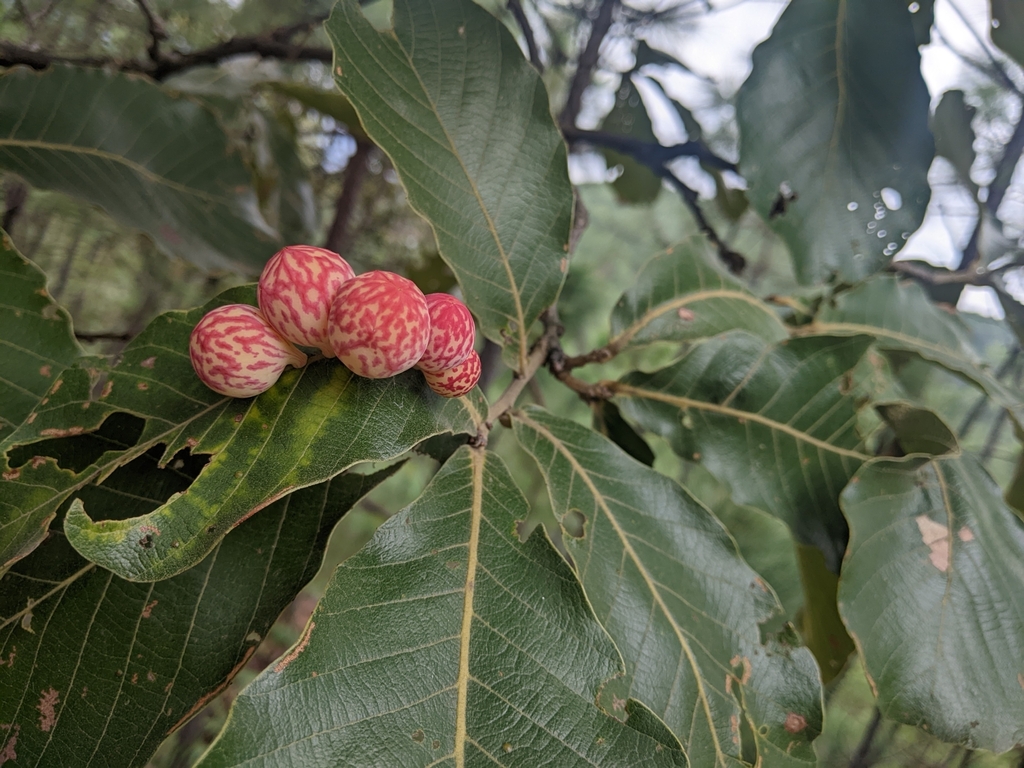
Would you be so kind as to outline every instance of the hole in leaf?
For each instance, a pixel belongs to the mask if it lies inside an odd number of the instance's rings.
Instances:
[[[144,420],[128,413],[116,412],[107,417],[96,431],[88,433],[57,435],[41,441],[12,448],[8,453],[10,467],[15,468],[22,466],[38,456],[55,458],[59,466],[77,473],[94,463],[107,451],[124,451],[136,445],[146,424]]]
[[[571,537],[577,539],[582,539],[585,535],[585,527],[587,520],[586,516],[578,509],[570,509],[562,519],[562,527],[566,534]]]

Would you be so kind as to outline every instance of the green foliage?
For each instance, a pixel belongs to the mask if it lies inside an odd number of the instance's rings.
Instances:
[[[517,44],[501,23],[468,0],[436,6],[407,0],[395,1],[393,30],[375,31],[354,0],[339,2],[326,26],[336,48],[335,79],[354,106],[368,135],[392,158],[414,207],[431,223],[441,254],[455,274],[485,336],[499,344],[509,343],[520,369],[525,368],[531,324],[556,297],[567,269],[572,200],[566,165],[566,149],[552,121],[547,96],[539,76],[522,57]],[[452,51],[459,51],[456,68],[450,70]]]
[[[589,24],[536,3],[543,76],[523,58],[515,9],[463,0],[338,1],[322,30],[278,4],[152,3],[169,33],[154,47],[144,18],[118,6],[90,18],[85,0],[65,4],[66,26],[20,3],[0,18],[4,39],[109,59],[107,68],[65,65],[0,72],[0,160],[7,207],[0,262],[0,764],[138,766],[417,765],[783,767],[836,764],[877,705],[896,744],[918,744],[934,763],[938,741],[998,753],[1024,745],[1024,518],[1021,513],[1020,307],[1008,292],[1020,253],[1012,204],[984,213],[977,231],[980,271],[952,273],[902,265],[918,282],[880,273],[924,217],[933,147],[977,198],[970,167],[991,168],[989,194],[1012,180],[1021,129],[999,123],[977,90],[947,92],[930,117],[917,48],[930,34],[934,4],[792,0],[757,51],[733,121],[718,93],[715,110],[672,101],[694,147],[736,158],[750,190],[731,190],[716,170],[714,203],[661,190],[668,167],[626,158],[616,184],[570,188],[566,144],[553,117],[576,72],[619,89],[610,112],[579,117],[656,151],[657,112],[640,99],[634,74],[648,64],[679,74],[675,52],[651,48],[677,11],[617,4],[593,77],[579,57]],[[417,371],[369,381],[318,355],[256,398],[224,399],[199,382],[188,359],[189,333],[210,307],[256,299],[251,277],[281,241],[323,242],[317,223],[341,225],[353,264],[404,271],[425,289],[459,291],[488,339],[483,387],[455,400],[434,396]],[[142,74],[239,31],[226,48],[259,45],[263,61],[201,61],[162,83]],[[970,282],[997,285],[1007,320],[966,317],[950,306]],[[993,42],[1019,61],[1016,10],[993,0]],[[366,165],[336,173],[339,152],[356,139]],[[631,71],[600,71],[627,49],[637,56]],[[722,268],[725,247],[747,259],[739,276]],[[976,764],[1002,766],[1020,758],[985,755]]]
[[[926,175],[933,156],[933,143],[927,127],[929,94],[921,76],[911,17],[904,4],[887,0],[866,0],[862,2],[794,0],[779,19],[771,37],[754,51],[754,70],[740,92],[737,105],[741,134],[741,168],[750,183],[750,201],[790,246],[798,277],[805,283],[824,281],[834,275],[844,279],[861,279],[885,266],[903,239],[920,226],[930,193]],[[886,188],[899,194],[899,205],[887,205],[880,193]],[[776,206],[787,198],[792,198],[780,213]]]

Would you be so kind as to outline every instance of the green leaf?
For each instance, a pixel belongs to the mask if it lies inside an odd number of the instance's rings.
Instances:
[[[364,16],[356,0],[342,0],[325,26],[335,48],[335,81],[355,107],[370,138],[389,155],[407,191],[411,205],[432,224],[440,252],[460,282],[466,303],[477,317],[483,333],[494,342],[511,344],[520,370],[526,365],[530,327],[543,309],[555,300],[566,272],[573,200],[568,177],[566,147],[552,119],[544,85],[502,23],[469,0],[425,3],[414,0],[394,1],[394,28],[378,32]]]
[[[875,460],[865,466],[841,496],[851,530],[850,551],[840,580],[840,612],[856,641],[882,713],[890,719],[921,726],[942,740],[1001,753],[1024,741],[1024,569],[1024,525],[1002,501],[999,489],[976,460],[966,455]]]
[[[164,737],[210,701],[247,662],[278,615],[317,571],[330,532],[337,520],[364,494],[396,470],[397,465],[370,476],[346,475],[294,494],[274,504],[225,538],[203,565],[162,583],[130,583],[82,559],[57,528],[37,550],[20,562],[0,581],[0,708],[0,752],[19,765],[85,765],[91,761],[109,768],[145,765]],[[160,470],[158,449],[115,471],[102,485],[86,488],[86,502],[110,515],[148,511],[174,493],[185,489],[202,463],[186,455]],[[65,443],[93,440],[92,436],[65,439]]]
[[[920,227],[930,195],[927,173],[933,157],[933,142],[928,129],[929,94],[921,74],[912,18],[905,4],[888,0],[794,0],[781,15],[770,38],[754,51],[752,73],[738,94],[737,113],[741,131],[741,168],[750,185],[750,201],[790,247],[797,276],[804,284],[828,280],[834,273],[842,279],[860,279],[887,265],[903,237]],[[782,215],[770,215],[777,199],[787,188],[797,195]],[[886,187],[899,195],[898,207],[891,192],[881,196]]]
[[[694,341],[734,329],[744,329],[769,341],[778,341],[788,336],[787,329],[771,308],[755,297],[738,282],[717,268],[715,256],[705,237],[689,239],[650,259],[639,271],[634,284],[617,302],[611,317],[612,337],[608,346],[615,352],[660,341]]]
[[[263,82],[262,87],[275,91],[294,99],[307,106],[344,124],[349,134],[357,139],[365,141],[369,140],[360,122],[355,109],[346,97],[335,90],[325,90],[304,83],[288,81]]]
[[[630,715],[625,725],[593,705],[604,682],[623,671],[618,653],[593,616],[576,577],[539,532],[521,545],[514,525],[527,514],[527,504],[499,457],[463,447],[446,463],[417,501],[383,525],[365,549],[339,567],[297,645],[245,689],[235,702],[224,731],[201,762],[202,767],[229,766],[445,765],[560,766],[684,766],[686,760],[662,725],[635,702],[618,716]]]
[[[816,665],[807,650],[760,640],[758,625],[782,610],[767,584],[741,559],[734,541],[713,514],[677,483],[630,458],[607,439],[579,425],[532,407],[513,415],[513,427],[520,445],[535,458],[547,481],[553,509],[563,527],[565,543],[595,612],[624,656],[629,693],[651,708],[680,738],[693,766],[733,765],[749,750],[761,765],[810,765],[815,761],[811,741],[821,730],[821,689]],[[741,732],[749,735],[753,743],[741,746]],[[581,524],[582,536],[572,535],[577,524]]]
[[[1024,8],[1010,0],[990,0],[990,8],[992,20],[991,41],[1021,65],[1024,66]]]
[[[643,438],[622,416],[617,406],[611,401],[598,401],[592,404],[593,420],[593,426],[596,431],[608,438],[636,460],[648,466],[653,466],[655,459],[655,455],[650,447]]]
[[[33,186],[60,191],[99,206],[124,226],[146,232],[163,252],[203,266],[255,273],[280,245],[278,235],[262,220],[247,169],[232,148],[213,114],[187,97],[175,94],[144,78],[106,71],[58,66],[39,72],[17,67],[0,74],[0,167],[20,175]]]
[[[773,346],[739,331],[698,345],[677,363],[653,373],[633,372],[611,386],[625,414],[644,428],[667,437],[679,455],[701,462],[720,480],[728,484],[736,503],[748,504],[776,515],[790,526],[798,542],[819,547],[831,571],[838,572],[845,546],[847,528],[838,504],[838,493],[867,458],[856,423],[861,397],[853,375],[871,342],[869,337],[796,339]]]
[[[892,429],[904,453],[924,453],[935,455],[957,452],[959,448],[957,439],[950,428],[932,411],[905,402],[877,403],[875,409],[879,415]]]
[[[838,575],[828,567],[820,550],[814,547],[798,544],[797,550],[803,596],[804,600],[799,624],[803,640],[816,659],[825,684],[829,683],[839,675],[855,649],[854,644],[842,622],[838,610],[837,599]]]
[[[107,372],[75,366],[64,372],[28,423],[16,430],[7,442],[17,445],[93,431],[113,412],[126,412],[146,420],[137,442],[98,456],[86,467],[70,469],[49,458],[16,466],[7,461],[11,481],[5,487],[4,523],[19,530],[41,526],[65,499],[156,445],[165,445],[164,461],[183,448],[214,457],[193,485],[150,514],[114,522],[93,522],[81,508],[66,517],[65,530],[74,546],[86,557],[130,580],[151,581],[172,576],[198,563],[232,527],[267,504],[297,489],[329,479],[357,462],[392,459],[428,437],[444,432],[474,433],[486,410],[479,390],[459,399],[444,399],[430,392],[418,371],[383,380],[357,378],[334,360],[315,361],[301,370],[287,370],[276,385],[256,399],[224,398],[205,387],[194,373],[187,352],[190,330],[213,305],[253,300],[253,285],[227,291],[204,308],[162,314],[126,348],[117,366]]]
[[[0,229],[0,327],[2,334],[0,341],[0,451],[9,434],[26,419],[62,371],[79,357],[81,350],[73,335],[70,316],[47,293],[45,275],[38,267],[19,253],[7,234]]]
[[[935,0],[922,0],[918,2],[912,1],[906,3],[908,10],[912,15],[911,19],[915,35],[915,41],[918,46],[929,45],[931,38],[931,28],[934,23],[934,6]]]
[[[924,359],[938,364],[960,375],[986,392],[996,404],[1006,409],[1019,424],[1024,424],[1024,404],[1019,395],[997,380],[984,366],[981,358],[971,345],[969,331],[955,313],[941,309],[931,302],[921,285],[911,282],[901,282],[890,276],[877,276],[850,290],[840,293],[822,307],[814,322],[799,329],[799,333],[838,336],[872,335],[880,349],[912,352]]]
[[[616,92],[616,102],[600,127],[606,132],[640,141],[658,143],[645,104],[630,75],[624,74],[619,88]],[[620,202],[634,204],[650,204],[657,198],[662,186],[662,178],[644,164],[626,154],[603,148],[602,153],[609,168],[619,165],[624,170],[611,184]]]
[[[956,170],[960,179],[970,190],[976,199],[979,187],[971,179],[970,172],[976,156],[973,146],[975,137],[971,122],[977,109],[965,103],[963,90],[952,90],[944,93],[931,121],[936,153],[948,159]]]

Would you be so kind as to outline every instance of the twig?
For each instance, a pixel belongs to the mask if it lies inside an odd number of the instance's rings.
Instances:
[[[854,754],[849,764],[849,768],[867,768],[871,763],[868,758],[879,729],[882,717],[879,709],[875,706],[872,717]]]
[[[997,74],[997,79],[1010,90],[1019,94],[1019,90],[1002,65],[995,57],[991,50],[978,32],[970,23],[955,1],[949,0],[949,4],[980,47],[985,53],[993,69]],[[959,56],[960,54],[951,47],[945,37],[942,41]]]
[[[963,284],[986,286],[991,285],[992,281],[989,272],[983,269],[970,269],[962,271],[955,271],[939,269],[932,270],[909,261],[893,261],[889,267],[892,271],[904,274],[932,285]]]
[[[168,34],[162,20],[150,6],[148,0],[135,0],[136,5],[139,7],[145,18],[151,41],[147,51],[152,61],[156,64],[160,62],[162,58],[159,46],[161,42],[167,39]]]
[[[590,85],[599,57],[600,47],[610,29],[614,13],[621,0],[602,0],[597,16],[593,22],[587,43],[578,60],[576,71],[571,82],[565,105],[559,119],[559,124],[563,129],[574,128],[582,103],[583,94]]]
[[[23,65],[39,70],[61,63],[79,66],[112,68],[120,71],[145,74],[159,81],[179,72],[198,66],[216,64],[225,59],[242,54],[254,54],[262,57],[289,60],[315,60],[331,64],[334,52],[328,47],[303,46],[289,42],[298,32],[311,29],[325,17],[318,17],[308,21],[279,28],[262,35],[236,37],[194,52],[162,54],[160,61],[130,59],[125,60],[108,57],[81,57],[57,55],[35,50],[0,40],[0,67]]]
[[[670,161],[679,157],[690,156],[696,157],[705,165],[722,170],[738,171],[736,164],[716,155],[703,142],[693,141],[667,146],[654,142],[642,141],[625,136],[599,131],[584,130],[573,127],[563,128],[563,134],[569,143],[585,143],[609,148],[630,156],[645,165],[652,167],[661,166]]]
[[[524,371],[514,372],[512,381],[499,398],[491,405],[484,423],[477,435],[471,442],[478,447],[486,445],[487,436],[494,423],[513,408],[518,397],[529,382],[546,361],[552,345],[558,346],[558,338],[564,330],[558,321],[555,307],[550,307],[540,316],[544,326],[544,331],[531,350]]]
[[[700,229],[717,249],[720,259],[732,274],[741,274],[746,265],[746,259],[742,255],[728,247],[721,239],[705,217],[699,205],[697,192],[689,187],[676,177],[674,173],[666,167],[662,167],[658,174],[670,183],[680,194],[690,209]]]
[[[348,163],[345,173],[342,189],[336,202],[335,215],[326,239],[325,247],[333,252],[342,253],[347,249],[350,231],[349,225],[353,216],[361,187],[368,169],[367,161],[373,146],[370,142],[357,141],[356,148]]]
[[[541,73],[544,69],[534,35],[528,19],[522,6],[520,0],[508,0],[507,8],[520,28],[524,36],[528,51],[529,59],[532,65]]]
[[[125,332],[99,332],[95,333],[83,332],[75,332],[75,338],[81,341],[127,341],[132,338],[132,334]]]

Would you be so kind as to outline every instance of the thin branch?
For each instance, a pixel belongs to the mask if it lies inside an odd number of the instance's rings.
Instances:
[[[494,423],[506,415],[511,410],[522,391],[545,363],[550,349],[559,344],[558,339],[564,329],[558,321],[555,307],[550,307],[540,316],[544,326],[544,331],[531,350],[524,371],[514,372],[512,381],[499,398],[491,405],[484,423],[471,443],[478,448],[486,445],[488,434]]]
[[[614,13],[621,0],[602,0],[597,16],[592,23],[590,35],[583,51],[579,57],[575,74],[571,82],[566,102],[559,119],[559,124],[563,129],[574,128],[582,103],[583,94],[589,86],[598,62],[601,44],[610,30]]]
[[[878,732],[882,717],[879,708],[875,707],[871,718],[861,740],[849,764],[849,768],[866,768],[872,763],[869,759],[869,755]]]
[[[997,80],[1010,90],[1019,94],[1019,90],[1002,65],[993,54],[991,50],[978,32],[970,23],[962,11],[954,0],[949,0],[949,4],[980,47],[985,53],[993,69],[997,74]],[[943,42],[957,55],[962,56],[949,45],[948,39],[943,38]]]
[[[147,50],[151,60],[156,64],[160,62],[162,58],[160,50],[160,43],[168,38],[168,34],[162,20],[150,6],[148,0],[135,0],[135,2],[145,17],[151,42]]]
[[[123,342],[128,341],[134,336],[127,332],[100,332],[96,333],[82,332],[75,332],[75,338],[81,341],[119,341]]]
[[[984,286],[992,285],[992,280],[989,272],[983,269],[976,269],[961,271],[953,271],[941,268],[931,269],[909,261],[895,261],[890,264],[889,269],[895,272],[901,273],[932,285],[965,284]]]
[[[305,46],[292,43],[290,39],[303,30],[310,30],[322,21],[324,17],[317,17],[307,21],[279,28],[261,35],[236,37],[194,52],[161,54],[160,61],[84,56],[64,56],[31,49],[0,40],[0,67],[23,65],[40,70],[55,64],[68,64],[78,66],[111,68],[121,71],[145,74],[157,80],[162,80],[176,73],[199,66],[216,64],[225,59],[244,54],[254,54],[262,57],[296,61],[313,60],[331,64],[334,52],[328,47]]]
[[[624,136],[601,131],[585,130],[567,126],[562,132],[569,144],[584,143],[609,148],[627,155],[647,166],[654,168],[677,158],[689,156],[696,157],[705,165],[722,170],[738,171],[736,164],[715,154],[704,144],[698,141],[690,141],[669,146],[662,145],[656,142],[643,141]]]
[[[507,8],[520,28],[524,36],[528,51],[529,59],[531,63],[539,72],[543,72],[544,68],[540,56],[538,47],[533,32],[532,28],[521,4],[520,0],[508,0]]]
[[[355,153],[350,158],[346,169],[342,189],[336,202],[335,215],[325,242],[326,249],[342,254],[347,249],[350,232],[350,224],[362,185],[368,169],[368,159],[373,146],[370,142],[357,141]]]
[[[718,251],[719,257],[732,274],[741,274],[746,265],[746,259],[742,255],[728,247],[721,239],[705,217],[699,205],[697,192],[686,185],[669,169],[663,166],[659,175],[670,183],[680,194],[690,209],[701,232],[705,234]]]

